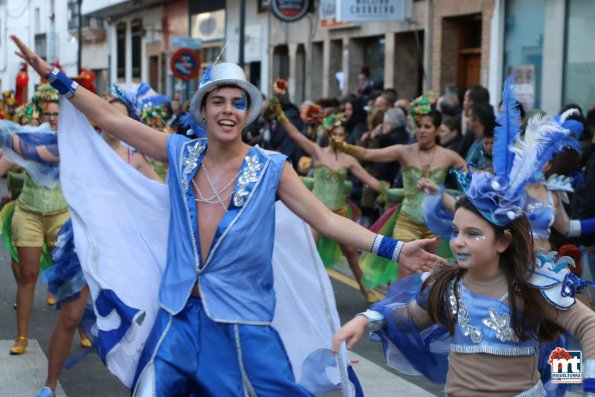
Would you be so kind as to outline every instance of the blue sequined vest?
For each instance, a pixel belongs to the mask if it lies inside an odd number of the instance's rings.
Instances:
[[[252,148],[244,160],[234,188],[234,192],[227,211],[217,228],[212,245],[203,264],[201,259],[195,198],[191,182],[199,167],[207,149],[206,139],[189,140],[181,135],[169,135],[167,146],[169,164],[168,179],[171,203],[171,213],[169,229],[167,261],[160,290],[160,301],[162,308],[174,315],[184,308],[194,285],[198,281],[203,306],[208,316],[215,321],[251,324],[269,324],[273,316],[275,304],[275,296],[273,288],[272,255],[275,225],[275,203],[278,184],[286,159],[283,154],[267,152],[257,147]]]
[[[460,281],[455,284],[453,280],[449,289],[448,296],[450,306],[457,318],[454,335],[450,350],[459,353],[483,353],[501,356],[522,356],[538,354],[538,341],[534,338],[530,338],[524,341],[519,341],[514,332],[511,320],[512,316],[510,308],[505,302],[506,296],[501,299],[496,299],[474,294],[470,291]],[[456,287],[458,299],[453,292]]]

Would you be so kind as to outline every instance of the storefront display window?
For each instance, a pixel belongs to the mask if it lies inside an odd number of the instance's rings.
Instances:
[[[541,107],[541,88],[543,53],[544,21],[545,0],[507,0],[506,5],[504,48],[504,79],[513,74],[515,87],[517,91],[517,98],[522,104],[526,111]]]
[[[595,102],[595,82],[593,78],[595,74],[595,26],[593,22],[595,18],[595,9],[593,0],[573,0],[567,2],[567,10],[565,46],[566,50],[565,57],[563,95],[562,104],[574,103],[581,106],[585,114]]]

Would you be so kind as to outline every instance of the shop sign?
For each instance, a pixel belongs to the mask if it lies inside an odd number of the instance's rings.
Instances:
[[[387,21],[388,22],[403,21],[412,17],[412,0],[337,0],[337,20],[343,22]]]
[[[337,16],[336,7],[336,0],[319,0],[319,28],[335,29],[340,28],[350,27],[355,26],[350,22],[339,22],[336,17]]]
[[[300,19],[306,15],[310,6],[310,0],[271,0],[271,9],[274,15],[279,19],[285,22],[294,22]]]
[[[181,48],[187,48],[201,50],[203,42],[199,39],[188,37],[173,36],[170,41],[172,47]]]

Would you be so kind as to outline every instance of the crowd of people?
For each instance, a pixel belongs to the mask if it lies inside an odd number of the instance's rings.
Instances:
[[[318,255],[328,268],[347,261],[367,302],[375,305],[342,327],[322,352],[340,354],[344,342],[353,347],[369,325],[383,342],[390,364],[400,369],[406,364],[436,382],[445,383],[448,395],[490,395],[507,378],[509,395],[543,395],[550,386],[535,363],[544,339],[565,331],[579,338],[584,354],[584,389],[595,393],[595,313],[574,294],[592,285],[580,279],[580,266],[570,269],[550,251],[557,250],[595,269],[595,194],[594,106],[585,117],[579,105],[566,105],[555,118],[535,108],[526,113],[508,81],[497,110],[490,103],[490,93],[482,86],[472,86],[461,95],[399,97],[397,91],[372,80],[364,67],[356,91],[346,96],[293,104],[283,79],[274,82],[273,96],[267,100],[236,65],[220,62],[205,70],[194,98],[185,105],[154,92],[145,82],[131,92],[118,86],[103,99],[84,89],[13,37],[21,57],[51,84],[41,85],[30,103],[2,111],[0,172],[21,175],[22,187],[13,189],[2,212],[3,239],[11,255],[16,288],[17,336],[9,354],[25,354],[35,286],[40,273],[61,310],[50,342],[47,380],[37,396],[52,396],[78,326],[83,347],[95,344],[104,362],[137,395],[313,395],[330,386],[308,378],[330,366],[318,350],[296,362],[284,333],[272,325],[282,316],[275,311],[275,299],[282,306],[273,270],[276,254],[284,251],[275,232],[284,210],[274,203],[279,200],[294,214],[296,242],[300,222],[310,224]],[[115,154],[99,172],[114,172],[114,186],[103,186],[106,198],[120,193],[113,220],[97,218],[86,211],[93,195],[79,190],[76,178],[85,174],[69,161],[75,126],[79,135],[101,133],[102,140]],[[120,263],[88,241],[122,244],[108,228],[131,228],[130,244],[146,246],[155,265]],[[158,284],[131,299],[124,275],[102,275],[97,269],[103,261],[139,271]],[[135,191],[150,194],[153,208],[129,226],[129,208],[145,201]],[[357,390],[357,377],[350,372],[332,385]],[[389,294],[381,301],[375,287],[390,284]],[[106,316],[113,311],[120,318],[117,333]],[[435,352],[433,345],[450,342],[449,354]],[[123,177],[131,166],[141,173]],[[301,343],[299,334],[293,334],[293,343]],[[311,286],[294,285],[299,292]],[[83,317],[96,327],[85,327]],[[335,331],[333,321],[323,326]]]

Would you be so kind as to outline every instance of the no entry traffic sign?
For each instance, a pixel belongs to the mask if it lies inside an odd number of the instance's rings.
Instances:
[[[173,75],[178,78],[184,80],[190,80],[198,76],[199,69],[201,64],[199,51],[187,48],[181,48],[174,53],[171,59],[170,65]]]

